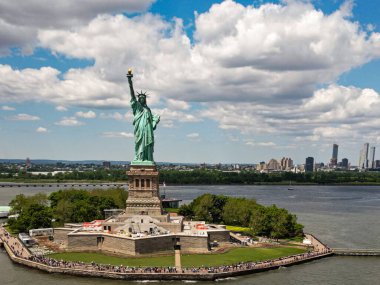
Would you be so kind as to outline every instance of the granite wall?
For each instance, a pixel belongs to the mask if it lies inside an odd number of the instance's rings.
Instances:
[[[67,246],[68,242],[68,239],[67,234],[73,231],[73,229],[63,228],[54,228],[54,235],[53,233],[54,238],[54,242],[61,245]]]
[[[81,233],[79,234],[69,234],[68,237],[68,250],[71,251],[96,251],[101,249],[101,248],[98,244],[98,237],[100,237],[103,235],[99,234],[100,235],[92,234]]]
[[[228,231],[210,231],[209,234],[210,241],[225,242],[229,242],[230,240],[230,232]]]

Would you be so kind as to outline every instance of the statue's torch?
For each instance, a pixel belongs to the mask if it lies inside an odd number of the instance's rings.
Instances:
[[[129,78],[132,78],[133,76],[131,67],[130,69],[129,67],[128,72],[126,76]]]

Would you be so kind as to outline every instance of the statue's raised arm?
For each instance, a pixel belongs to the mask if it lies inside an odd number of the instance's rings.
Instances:
[[[136,101],[135,93],[134,90],[132,80],[133,75],[132,73],[132,69],[129,69],[127,75],[129,85],[130,89],[131,99],[132,101]]]

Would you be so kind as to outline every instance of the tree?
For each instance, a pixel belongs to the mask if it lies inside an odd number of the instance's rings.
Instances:
[[[267,207],[257,204],[255,200],[251,199],[230,197],[219,195],[205,194],[196,198],[189,205],[182,205],[179,210],[179,214],[184,216],[189,219],[203,220],[210,223],[219,223],[224,222],[224,224],[247,227],[251,227],[253,235],[261,235],[276,238],[281,238],[290,237],[303,234],[303,226],[297,223],[297,217],[285,209],[278,207],[274,205]]]
[[[193,219],[195,215],[193,210],[191,206],[187,204],[182,204],[184,205],[181,205],[178,211],[178,214],[183,216],[188,219]]]
[[[270,232],[270,236],[277,239],[279,238],[286,237],[290,236],[290,234],[293,228],[292,227],[292,217],[286,209],[280,209],[278,208],[274,205],[271,206],[267,208],[268,214],[270,217],[271,228]]]
[[[270,218],[267,211],[266,207],[260,205],[253,210],[249,224],[251,228],[254,235],[258,235],[269,236],[271,228],[270,222]]]
[[[125,207],[125,200],[127,197],[127,192],[119,187],[115,189],[99,190],[98,189],[90,191],[73,189],[62,191],[54,192],[50,194],[49,198],[51,202],[51,207],[57,224],[61,225],[67,222],[82,222],[91,221],[97,219],[104,219],[104,209],[120,208],[120,206]]]
[[[16,197],[8,204],[11,208],[11,213],[16,214],[16,213],[20,213],[25,209],[27,209],[30,205],[35,204],[47,206],[49,201],[48,200],[47,195],[43,193],[38,193],[36,194],[28,197],[23,194],[16,195]]]
[[[70,201],[66,200],[59,200],[54,208],[54,216],[58,224],[63,224],[71,221],[71,218],[73,214],[74,209],[73,205]]]
[[[214,207],[213,195],[209,194],[205,194],[193,200],[193,206],[195,217],[195,218],[199,220],[203,220],[207,222],[212,222],[213,220],[211,212],[213,207]]]
[[[222,215],[224,223],[230,225],[242,226],[247,227],[251,218],[252,212],[257,205],[255,200],[249,200],[245,198],[235,198],[229,197],[223,208],[223,211]]]
[[[47,228],[52,226],[52,215],[51,211],[48,206],[41,205],[42,204],[35,204],[37,203],[26,206],[28,207],[22,209],[17,219],[9,219],[8,222],[10,227],[12,231],[17,233],[30,231],[30,229],[43,228]]]
[[[220,223],[222,220],[222,215],[224,206],[228,199],[228,197],[220,195],[205,194],[198,197],[190,203],[189,207],[194,214],[194,218],[199,220],[203,220],[209,222]]]

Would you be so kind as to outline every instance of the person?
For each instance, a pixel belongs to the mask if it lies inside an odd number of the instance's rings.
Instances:
[[[143,163],[154,164],[153,156],[154,148],[154,134],[153,132],[156,128],[160,120],[160,116],[156,115],[152,115],[150,108],[147,106],[146,97],[146,93],[141,92],[137,94],[138,99],[136,99],[132,81],[132,71],[128,70],[127,78],[129,83],[131,98],[131,105],[133,113],[134,118],[133,123],[134,127],[135,149],[135,155],[134,160],[131,164],[138,163],[136,164]]]

